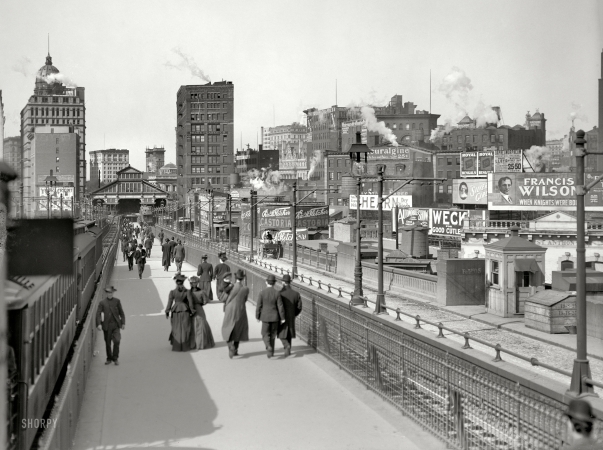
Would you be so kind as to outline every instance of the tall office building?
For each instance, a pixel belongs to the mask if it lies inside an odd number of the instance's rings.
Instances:
[[[227,191],[230,185],[230,174],[234,172],[234,85],[230,80],[199,85],[182,85],[177,94],[177,111],[176,144],[178,185],[177,189],[178,201],[184,202],[191,189],[195,187]]]
[[[45,65],[37,72],[34,91],[28,102],[21,112],[21,134],[23,149],[23,166],[37,164],[31,157],[33,155],[31,148],[36,128],[41,126],[70,127],[71,131],[78,135],[78,164],[77,177],[75,197],[77,201],[85,192],[86,171],[85,134],[86,127],[85,120],[85,89],[81,87],[67,86],[62,83],[63,78],[58,69],[52,64],[52,57],[48,54]],[[26,178],[27,174],[24,169],[24,185],[23,196],[35,196],[34,188],[37,181]]]
[[[154,146],[153,148],[147,147],[145,151],[146,161],[146,172],[156,174],[165,164],[165,147],[158,147]]]
[[[125,149],[107,149],[103,150],[90,151],[90,181],[103,182],[110,182],[117,179],[117,172],[129,165],[129,150]],[[93,190],[95,185],[93,182]]]

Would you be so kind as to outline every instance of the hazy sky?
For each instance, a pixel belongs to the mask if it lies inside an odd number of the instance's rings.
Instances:
[[[178,65],[181,61],[174,48],[190,56],[212,81],[231,80],[235,87],[235,148],[248,143],[255,147],[260,127],[299,121],[306,107],[326,108],[335,104],[335,78],[338,82],[338,104],[344,106],[366,102],[385,102],[396,93],[424,109],[429,109],[429,71],[432,71],[432,112],[453,118],[459,113],[438,87],[455,66],[472,79],[468,114],[480,99],[485,105],[501,106],[505,124],[523,124],[526,111],[545,113],[549,138],[562,137],[571,125],[569,114],[577,111],[576,127],[590,130],[598,121],[598,82],[601,72],[601,10],[595,1],[509,1],[343,0],[339,1],[169,0],[56,0],[49,2],[26,0],[0,0],[0,83],[7,115],[6,137],[19,134],[19,113],[33,91],[36,71],[45,63],[48,32],[54,66],[86,90],[87,122],[87,149],[129,148],[133,166],[143,169],[146,146],[165,145],[167,161],[175,161],[176,94],[180,85],[206,83],[187,70],[170,69],[165,63]]]

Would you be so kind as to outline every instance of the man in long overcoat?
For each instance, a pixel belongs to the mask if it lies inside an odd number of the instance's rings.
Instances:
[[[291,276],[287,274],[282,277],[283,286],[280,292],[285,313],[285,321],[279,328],[278,336],[282,343],[285,350],[285,357],[290,355],[292,338],[296,338],[295,322],[296,318],[302,311],[302,303],[300,294],[291,287]]]
[[[262,326],[261,333],[266,346],[267,353],[267,357],[270,358],[274,355],[274,347],[275,339],[278,331],[279,321],[281,325],[285,322],[285,313],[282,299],[280,294],[274,287],[276,280],[275,276],[271,274],[266,278],[266,288],[260,292],[256,306],[256,319],[262,322]]]
[[[181,272],[182,266],[183,261],[185,260],[185,249],[181,242],[181,240],[179,239],[176,246],[174,246],[172,254],[175,262],[176,266],[178,272]]]
[[[113,294],[116,290],[112,285],[104,289],[107,294],[106,298],[101,301],[97,309],[96,318],[96,324],[99,330],[103,331],[106,348],[107,358],[105,364],[109,364],[113,361],[115,365],[119,365],[118,359],[119,355],[121,336],[120,329],[125,330],[125,315],[120,300],[114,297]],[[113,349],[110,347],[113,343]]]
[[[217,297],[219,300],[221,295],[224,289],[224,282],[223,284],[224,275],[231,272],[230,267],[224,262],[227,260],[226,253],[222,252],[218,254],[220,259],[220,263],[215,266],[214,271],[214,278],[216,281],[216,285]]]
[[[208,255],[202,255],[202,262],[198,265],[197,275],[199,278],[199,288],[207,294],[209,300],[212,301],[213,299],[213,295],[211,287],[211,282],[213,278],[213,266],[207,262]]]
[[[163,230],[160,230],[159,235],[158,233],[158,237],[160,245],[164,244],[163,243],[164,235]]]
[[[166,237],[165,242],[162,246],[162,266],[164,267],[164,271],[168,271],[169,267],[170,267],[171,257],[171,247],[172,249],[170,242],[168,238],[167,239]]]
[[[177,244],[177,243],[172,235],[172,237],[170,241],[169,240],[170,250],[170,254],[171,262],[174,262],[174,256],[173,251]]]
[[[242,281],[245,277],[245,272],[240,269],[235,274],[237,280],[234,286],[230,292],[225,302],[225,312],[222,329],[222,337],[227,342],[229,350],[229,357],[238,356],[239,341],[249,341],[248,331],[249,327],[245,304],[248,298],[249,292],[249,288],[243,285]]]

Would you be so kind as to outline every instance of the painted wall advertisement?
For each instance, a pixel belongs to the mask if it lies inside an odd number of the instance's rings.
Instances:
[[[478,153],[478,167],[477,171],[479,176],[487,176],[488,173],[493,172],[494,168],[494,151],[482,151]]]
[[[383,211],[390,211],[397,206],[400,208],[407,208],[412,207],[412,195],[391,195],[383,204]],[[360,206],[361,210],[378,210],[378,195],[367,194],[365,195],[360,195]],[[357,207],[356,195],[350,195],[349,204],[351,209],[355,210]]]
[[[519,173],[523,172],[523,154],[522,150],[499,150],[495,152],[494,161],[494,172],[512,172]]]
[[[274,240],[278,241],[287,242],[291,242],[293,239],[293,235],[292,230],[279,230],[274,237]],[[308,240],[308,228],[304,229],[296,229],[296,240]]]
[[[63,210],[71,210],[74,194],[74,187],[55,187],[49,192],[51,193],[50,202],[52,211],[61,211],[61,194],[62,196],[62,206]],[[38,189],[39,194],[38,207],[38,211],[48,211],[48,191],[46,186],[39,186]]]
[[[488,208],[492,210],[526,210],[530,211],[541,210],[575,211],[577,206],[576,197],[576,182],[574,173],[497,173],[488,175]],[[603,206],[603,183],[599,183],[589,191],[585,197],[585,211],[600,211]]]
[[[485,179],[453,179],[453,204],[474,204],[486,205],[488,201],[488,181]]]
[[[399,159],[410,159],[410,149],[403,147],[400,146],[396,147],[375,147],[371,148],[372,153],[368,153],[367,160],[376,160]]]
[[[241,235],[247,235],[247,236],[251,235],[251,209],[249,203],[241,203],[241,213],[239,219],[239,227]]]
[[[392,217],[393,231],[397,231],[398,226],[417,226],[429,227],[429,209],[409,208],[403,208],[395,209],[392,210]],[[395,216],[397,211],[398,213],[397,219]]]
[[[267,229],[285,230],[292,229],[291,218],[291,206],[260,206],[259,217],[259,224],[260,230]],[[328,228],[329,222],[329,209],[327,205],[316,206],[304,205],[297,206],[295,223],[297,227],[304,228]]]
[[[461,177],[474,177],[478,175],[478,167],[477,152],[463,152],[460,154],[461,160]]]

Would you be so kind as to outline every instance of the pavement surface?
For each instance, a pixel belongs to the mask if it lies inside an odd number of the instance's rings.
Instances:
[[[79,450],[146,448],[211,449],[367,449],[444,449],[445,445],[312,349],[299,339],[293,341],[293,355],[284,359],[278,340],[274,359],[267,358],[252,304],[248,303],[250,341],[241,343],[240,356],[231,360],[220,332],[223,315],[222,303],[211,303],[204,308],[216,342],[214,349],[186,352],[173,352],[168,342],[170,326],[164,314],[168,293],[173,287],[174,264],[168,273],[162,269],[160,249],[156,242],[141,281],[136,271],[129,271],[119,254],[111,282],[117,289],[115,296],[121,299],[127,318],[126,327],[122,334],[120,365],[105,365],[104,341],[101,334],[97,341],[73,448]],[[182,272],[190,277],[197,270],[185,262]]]

